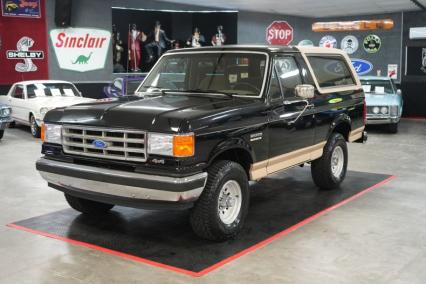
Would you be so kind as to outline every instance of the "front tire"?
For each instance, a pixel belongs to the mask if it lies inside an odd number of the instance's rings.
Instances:
[[[104,214],[114,207],[115,206],[111,204],[107,204],[76,197],[68,194],[65,194],[65,198],[68,203],[70,207],[84,214],[91,215],[97,215]]]
[[[191,212],[190,219],[191,225],[195,233],[202,238],[215,241],[220,241],[235,238],[242,228],[248,211],[249,203],[249,186],[246,172],[240,164],[230,161],[217,161],[208,169],[208,180],[203,192]]]
[[[388,131],[393,134],[395,134],[399,131],[398,130],[399,123],[391,123],[393,124],[389,124],[388,127]]]
[[[2,139],[4,135],[4,130],[0,130],[0,139]]]
[[[343,136],[339,133],[332,133],[327,143],[324,148],[324,151],[322,157],[312,162],[311,167],[311,172],[314,182],[320,189],[327,190],[331,190],[339,187],[341,183],[344,179],[346,175],[347,170],[348,154],[346,142]]]
[[[31,115],[30,118],[30,123],[31,133],[34,138],[40,138],[41,134],[41,128],[38,126],[35,118],[34,115]]]

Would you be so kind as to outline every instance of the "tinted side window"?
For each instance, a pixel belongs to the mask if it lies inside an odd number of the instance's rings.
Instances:
[[[324,56],[316,55],[314,56],[308,56],[311,66],[321,88],[330,87],[343,86],[354,85],[355,82],[350,70],[342,56]]]
[[[296,96],[295,91],[296,86],[302,84],[302,81],[299,68],[294,58],[292,57],[277,57],[275,60],[275,65],[280,83],[282,89],[285,97],[291,97]]]
[[[279,81],[278,80],[275,69],[273,69],[271,79],[269,90],[268,94],[271,101],[282,99],[282,94]]]
[[[16,86],[12,95],[12,97],[19,99],[24,99],[24,91],[23,86],[17,85],[19,86]]]

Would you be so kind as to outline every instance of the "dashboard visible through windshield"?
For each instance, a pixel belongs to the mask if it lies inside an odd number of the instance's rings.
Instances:
[[[199,52],[195,53],[181,53],[166,55],[157,63],[139,88],[137,92],[153,92],[166,91],[202,93],[217,93],[221,94],[254,97],[259,97],[264,84],[267,59],[267,55],[263,53],[215,52]]]

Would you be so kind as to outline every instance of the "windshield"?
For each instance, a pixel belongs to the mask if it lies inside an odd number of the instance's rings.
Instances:
[[[395,93],[393,86],[390,80],[361,80],[361,83],[363,87],[364,91],[364,92],[369,93],[381,94],[388,93],[392,94]]]
[[[167,55],[162,58],[149,74],[137,92],[157,92],[161,90],[188,92],[213,92],[254,97],[259,97],[263,84],[267,57],[266,54],[254,53],[235,53],[217,52],[213,53],[183,53]]]
[[[65,83],[39,83],[35,84],[31,84],[27,86],[27,92],[28,98],[43,97],[53,97],[57,96],[68,97],[79,97],[81,96],[79,92],[74,85]]]

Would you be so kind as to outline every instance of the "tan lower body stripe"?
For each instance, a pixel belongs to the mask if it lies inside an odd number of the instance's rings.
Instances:
[[[304,148],[285,154],[263,161],[252,164],[250,171],[250,176],[251,180],[258,180],[270,174],[274,173],[278,171],[292,167],[308,161],[314,160],[322,156],[324,147],[326,143],[326,141]]]

